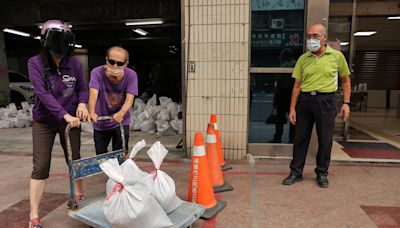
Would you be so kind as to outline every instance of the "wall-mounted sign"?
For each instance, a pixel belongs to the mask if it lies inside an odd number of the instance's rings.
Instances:
[[[302,47],[303,42],[302,39],[302,34],[301,32],[291,31],[281,31],[277,32],[269,31],[252,31],[251,39],[251,43],[252,47],[269,48],[273,48],[296,47]]]
[[[283,10],[297,10],[304,9],[304,0],[252,0],[252,10],[255,11],[264,11]]]

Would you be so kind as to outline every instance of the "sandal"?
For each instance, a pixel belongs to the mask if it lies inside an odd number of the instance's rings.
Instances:
[[[34,218],[30,220],[29,223],[29,228],[42,228],[42,225],[39,218]]]

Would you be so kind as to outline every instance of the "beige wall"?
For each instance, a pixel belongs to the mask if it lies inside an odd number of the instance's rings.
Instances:
[[[188,156],[191,156],[194,134],[198,131],[202,132],[204,138],[211,113],[215,113],[218,117],[218,122],[221,133],[222,146],[225,153],[225,159],[242,159],[246,155],[247,139],[248,112],[249,44],[250,0],[185,0],[183,14],[185,31],[183,39],[183,44],[185,48],[184,58],[185,66],[190,62],[195,62],[195,72],[187,72],[184,79],[187,86],[186,129],[186,141]]]

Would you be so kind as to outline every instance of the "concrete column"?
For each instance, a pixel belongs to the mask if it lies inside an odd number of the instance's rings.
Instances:
[[[6,54],[5,49],[4,32],[0,31],[0,106],[4,106],[8,104],[9,102],[9,97],[10,93],[9,88],[8,69],[7,58]]]

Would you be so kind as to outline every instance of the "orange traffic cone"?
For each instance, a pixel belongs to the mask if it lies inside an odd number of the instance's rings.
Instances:
[[[222,171],[224,171],[232,169],[232,166],[226,163],[224,159],[224,153],[223,153],[221,140],[220,133],[217,122],[217,118],[216,114],[211,114],[210,120],[210,124],[212,124],[216,137],[217,143],[217,147],[218,155]]]
[[[226,207],[227,203],[223,201],[217,200],[215,198],[212,185],[210,169],[208,165],[208,161],[206,155],[203,138],[201,133],[197,132],[195,135],[193,151],[191,167],[188,198],[188,201],[199,204],[203,205],[206,209],[205,213],[201,217],[205,219],[210,219]]]
[[[215,193],[220,192],[229,191],[233,190],[233,188],[228,182],[224,181],[224,180],[219,160],[218,155],[216,139],[215,133],[212,125],[208,124],[207,132],[206,147],[206,152],[211,171],[211,177]]]

